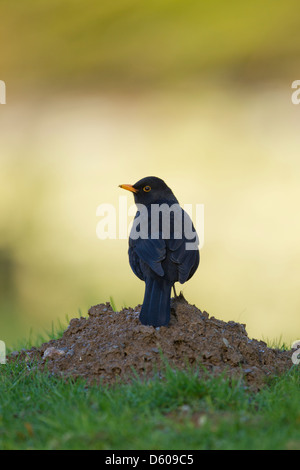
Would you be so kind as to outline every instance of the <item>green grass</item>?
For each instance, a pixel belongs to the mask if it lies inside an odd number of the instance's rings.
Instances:
[[[300,368],[295,366],[284,376],[275,378],[258,393],[251,393],[238,381],[232,381],[224,376],[213,378],[209,376],[201,380],[191,371],[182,372],[166,367],[164,380],[158,378],[144,383],[137,379],[130,384],[120,384],[111,388],[100,386],[87,387],[83,381],[64,380],[27,367],[23,361],[0,366],[0,449],[161,449],[165,450],[182,449],[300,449],[300,403],[299,398]]]

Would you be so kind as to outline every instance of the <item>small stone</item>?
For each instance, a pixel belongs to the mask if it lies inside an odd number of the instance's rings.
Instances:
[[[44,352],[43,357],[44,359],[48,357],[48,358],[52,358],[61,356],[61,355],[65,354],[65,352],[64,350],[53,347],[48,347]]]

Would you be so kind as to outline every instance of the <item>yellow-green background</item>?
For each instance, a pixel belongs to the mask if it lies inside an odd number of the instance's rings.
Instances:
[[[117,186],[121,183],[133,183],[147,175],[158,175],[170,185],[181,203],[203,203],[205,207],[205,238],[199,270],[182,289],[188,300],[218,318],[246,323],[249,337],[283,340],[288,343],[300,338],[299,297],[300,263],[300,228],[299,211],[300,189],[300,107],[291,103],[291,83],[300,77],[300,5],[298,1],[255,0],[251,1],[151,0],[80,1],[76,0],[0,0],[0,79],[7,83],[7,104],[0,107],[0,338],[11,346],[21,338],[50,329],[52,321],[85,313],[91,305],[113,298],[118,308],[142,302],[144,286],[132,273],[128,264],[126,240],[99,240],[96,236],[96,207],[103,202],[117,204],[119,195],[126,195]],[[132,202],[132,194],[126,193],[129,206]]]

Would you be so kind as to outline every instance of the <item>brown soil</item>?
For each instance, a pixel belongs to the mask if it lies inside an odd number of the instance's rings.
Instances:
[[[289,369],[292,364],[290,351],[284,351],[268,348],[265,342],[253,339],[249,339],[244,325],[232,321],[226,322],[210,317],[206,311],[202,312],[196,307],[187,303],[182,296],[173,301],[170,326],[157,328],[141,325],[139,319],[140,305],[135,308],[125,308],[119,312],[114,312],[109,303],[96,305],[90,308],[86,318],[73,318],[60,339],[50,341],[28,351],[22,351],[21,355],[28,363],[37,360],[38,367],[43,368],[46,364],[49,371],[53,374],[85,378],[89,383],[101,381],[105,384],[112,384],[117,380],[128,381],[133,375],[133,368],[140,377],[150,378],[163,372],[165,360],[175,368],[185,369],[189,366],[203,365],[199,369],[199,375],[205,369],[214,374],[224,372],[232,376],[242,376],[245,384],[257,390],[265,383],[267,377],[281,374]],[[20,353],[15,352],[10,357],[18,357]]]

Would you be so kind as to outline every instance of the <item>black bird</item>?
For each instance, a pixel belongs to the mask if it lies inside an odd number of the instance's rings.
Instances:
[[[171,190],[162,179],[151,176],[142,179],[133,185],[123,184],[119,187],[133,192],[135,201],[138,209],[133,224],[129,238],[129,248],[128,252],[130,265],[135,275],[145,282],[145,293],[142,308],[140,314],[140,320],[142,324],[156,327],[167,326],[170,320],[170,303],[171,289],[176,281],[183,283],[191,278],[199,265],[200,258],[198,246],[199,241],[191,220],[188,215],[179,205],[178,201]],[[190,223],[190,234],[187,238],[185,228]],[[193,243],[193,249],[187,249],[187,243]],[[154,212],[159,207],[160,211]]]

